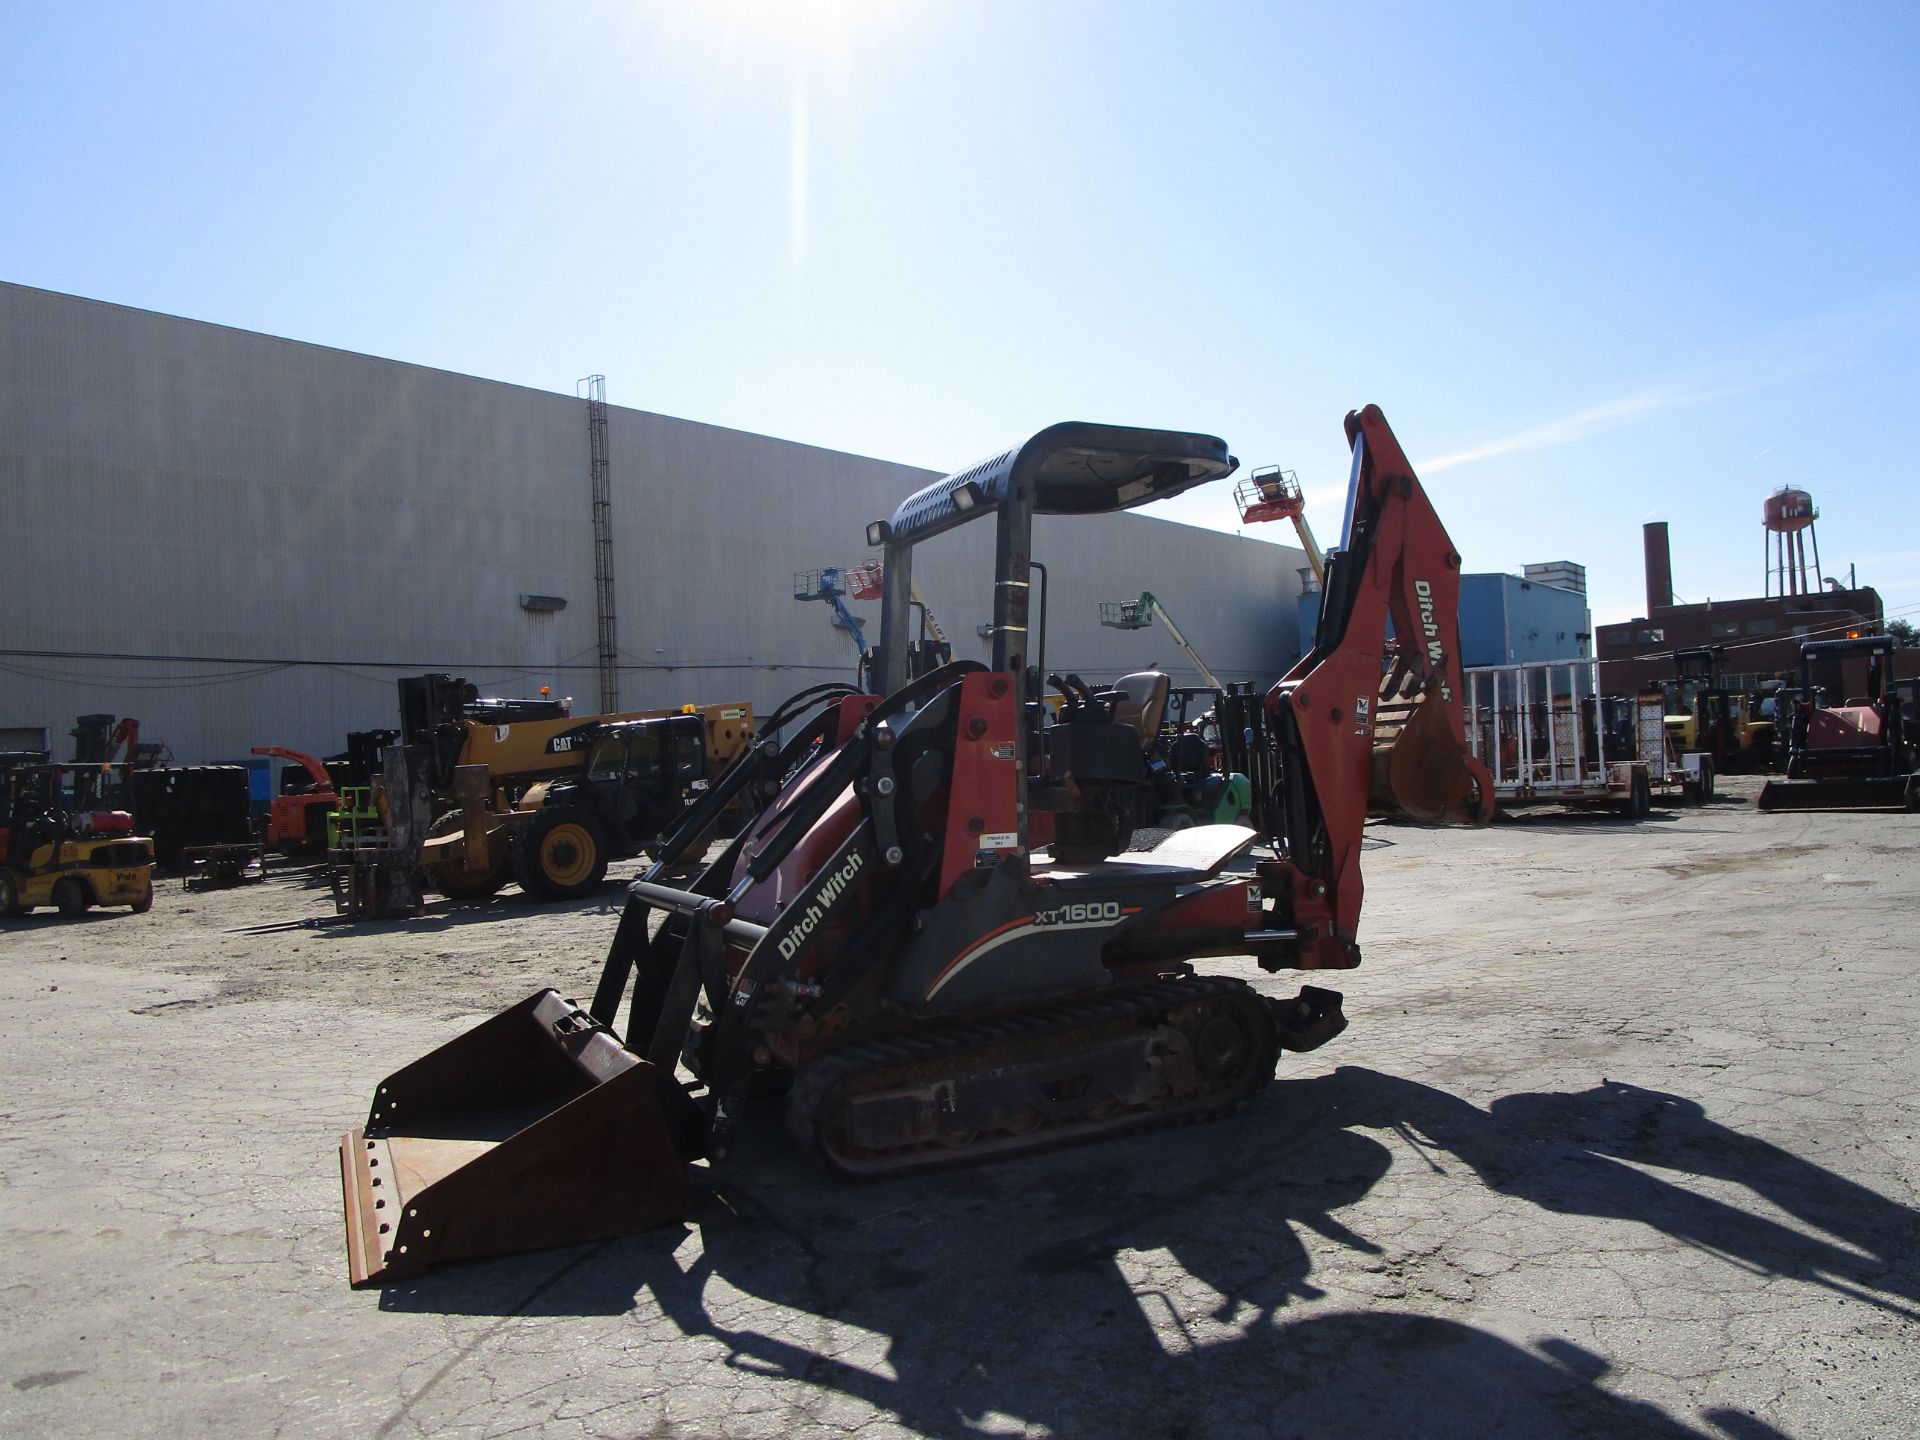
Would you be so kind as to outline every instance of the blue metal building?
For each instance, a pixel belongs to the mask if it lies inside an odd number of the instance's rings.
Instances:
[[[1591,618],[1585,594],[1521,576],[1493,573],[1462,576],[1460,611],[1462,659],[1466,666],[1487,666],[1588,658],[1593,655]]]
[[[1460,616],[1462,663],[1469,667],[1519,664],[1540,661],[1581,659],[1593,656],[1592,627],[1584,587],[1584,570],[1564,563],[1548,566],[1527,566],[1528,576],[1493,573],[1468,574],[1461,577]],[[1310,648],[1322,598],[1317,591],[1300,596],[1301,653]],[[1541,571],[1582,586],[1577,590],[1537,578]]]

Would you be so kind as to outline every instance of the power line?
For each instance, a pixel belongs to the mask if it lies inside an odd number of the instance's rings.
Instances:
[[[350,672],[356,669],[419,672],[454,670],[501,675],[531,675],[567,671],[597,672],[598,663],[563,661],[551,664],[475,661],[382,661],[371,659],[330,659],[188,656],[127,652],[0,648],[0,656],[20,660],[36,660],[246,667],[250,673],[244,675],[195,677],[177,682],[155,677],[126,677],[126,684],[140,684],[143,680],[157,684],[227,683],[286,669],[302,668]],[[790,670],[839,671],[844,665],[746,659],[729,660],[693,660],[621,661],[618,668],[624,672],[662,672],[684,670]],[[29,667],[0,663],[0,670],[33,675]]]
[[[1734,651],[1814,638],[1861,628],[1870,621],[1856,620],[1820,627],[1812,627],[1783,635],[1777,634],[1718,646],[1724,651]],[[1622,657],[1603,658],[1603,663],[1619,664],[1672,659],[1677,652],[1677,649],[1639,653]],[[1897,619],[1913,613],[1920,613],[1920,603],[1889,612],[1884,611],[1880,622],[1883,626],[1888,619]]]
[[[116,688],[151,690],[197,689],[244,682],[280,672],[287,667],[279,665],[258,665],[224,675],[175,678],[152,676],[120,676],[93,674],[58,673],[22,665],[0,664],[0,671],[48,683],[80,683],[112,685]]]
[[[0,671],[48,683],[110,684],[132,689],[197,689],[245,682],[288,670],[308,669],[351,674],[357,671],[424,673],[453,670],[509,678],[570,672],[591,673],[599,671],[599,659],[585,660],[586,648],[550,665],[489,661],[335,659],[247,656],[239,657],[0,647]],[[846,668],[843,664],[745,659],[638,661],[622,657],[617,666],[622,673],[721,672],[785,672],[837,674]],[[237,673],[179,677],[58,673],[11,661],[110,663],[228,667]],[[1722,645],[1722,650],[1735,651],[1843,632],[1863,624],[1858,620],[1809,629],[1796,634],[1768,636]],[[1670,660],[1676,651],[1668,649],[1605,659],[1606,663]],[[1920,613],[1920,602],[1883,613],[1882,622]],[[378,676],[360,674],[356,678],[383,684]]]

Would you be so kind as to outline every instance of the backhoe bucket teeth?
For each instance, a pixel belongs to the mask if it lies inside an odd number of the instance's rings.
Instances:
[[[1437,688],[1432,688],[1402,726],[1385,761],[1387,786],[1393,805],[1408,816],[1421,820],[1482,823],[1490,818],[1495,800],[1493,782],[1484,765],[1455,737],[1447,705]]]
[[[355,1287],[392,1283],[448,1261],[601,1239],[643,1231],[687,1214],[689,1199],[682,1161],[669,1136],[656,1068],[621,1045],[610,1031],[550,989],[510,1008],[381,1082],[365,1126],[343,1136],[340,1148],[350,1278]]]

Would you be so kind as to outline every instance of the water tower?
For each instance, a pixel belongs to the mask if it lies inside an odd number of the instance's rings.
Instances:
[[[1822,582],[1815,524],[1818,514],[1809,492],[1793,487],[1785,487],[1766,498],[1763,511],[1763,536],[1766,553],[1766,596],[1802,595],[1819,591]],[[1809,542],[1812,550],[1811,564],[1806,556]]]

